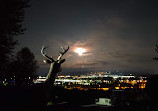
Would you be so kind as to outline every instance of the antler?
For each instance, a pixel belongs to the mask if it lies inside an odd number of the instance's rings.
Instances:
[[[58,56],[57,61],[59,61],[65,53],[69,50],[69,45],[68,48],[66,50],[62,47],[61,47],[63,51],[64,52],[60,52],[59,50],[60,55]]]
[[[47,47],[43,46],[42,45],[41,53],[43,56],[52,61],[54,61],[52,57],[47,56],[47,53],[44,53],[44,50],[50,46],[45,46]]]

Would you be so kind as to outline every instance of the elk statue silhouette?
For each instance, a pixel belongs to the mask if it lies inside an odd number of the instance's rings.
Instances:
[[[62,69],[61,68],[61,64],[65,62],[65,59],[62,59],[62,57],[69,49],[69,45],[67,49],[65,49],[62,47],[61,47],[63,51],[61,52],[59,51],[60,54],[59,55],[56,61],[54,60],[52,56],[50,58],[45,51],[44,53],[44,51],[48,46],[47,47],[43,46],[42,46],[41,52],[42,56],[43,56],[47,59],[42,61],[44,61],[44,63],[50,64],[50,68],[48,73],[46,77],[46,80],[44,82],[46,88],[46,92],[48,101],[48,104],[50,100],[51,102],[51,93],[50,89],[51,89],[54,83],[56,76],[59,71],[60,73]]]

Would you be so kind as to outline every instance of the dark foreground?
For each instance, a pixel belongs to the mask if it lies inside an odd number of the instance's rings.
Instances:
[[[53,111],[155,111],[155,110],[157,106],[158,92],[157,87],[158,89],[158,76],[151,76],[148,78],[148,82],[146,87],[144,90],[138,89],[128,89],[123,91],[113,90],[106,91],[92,90],[87,91],[69,90],[64,89],[59,87],[55,87],[51,89],[52,95],[52,103],[48,104],[47,103],[46,97],[44,91],[45,93],[45,89],[42,85],[34,86],[21,87],[13,86],[1,86],[0,89],[0,111]],[[110,98],[112,106],[100,105],[95,104],[98,98]]]

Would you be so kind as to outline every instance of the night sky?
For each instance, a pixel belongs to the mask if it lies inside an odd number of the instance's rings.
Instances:
[[[55,60],[58,56],[61,45],[66,48],[69,44],[70,50],[65,55],[66,62],[62,64],[63,72],[88,71],[100,71],[119,70],[120,72],[129,71],[152,73],[158,73],[158,62],[151,59],[158,55],[154,49],[156,43],[158,39],[158,5],[155,0],[112,0],[30,0],[30,8],[26,9],[25,15],[25,19],[23,23],[27,29],[24,35],[18,37],[20,44],[17,48],[19,50],[23,47],[28,47],[34,54],[38,61],[40,66],[38,73],[43,74],[47,73],[49,69],[49,65],[43,63],[42,61],[44,58],[40,53],[42,45],[51,46],[47,49],[48,55],[53,56]],[[73,51],[78,47],[84,48],[86,51],[81,57]]]

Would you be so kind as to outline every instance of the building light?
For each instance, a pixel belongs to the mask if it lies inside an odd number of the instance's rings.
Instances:
[[[121,87],[121,89],[125,89],[127,87]]]
[[[102,88],[102,90],[106,91],[110,89],[108,88]]]
[[[115,87],[115,89],[120,89],[120,87]]]

